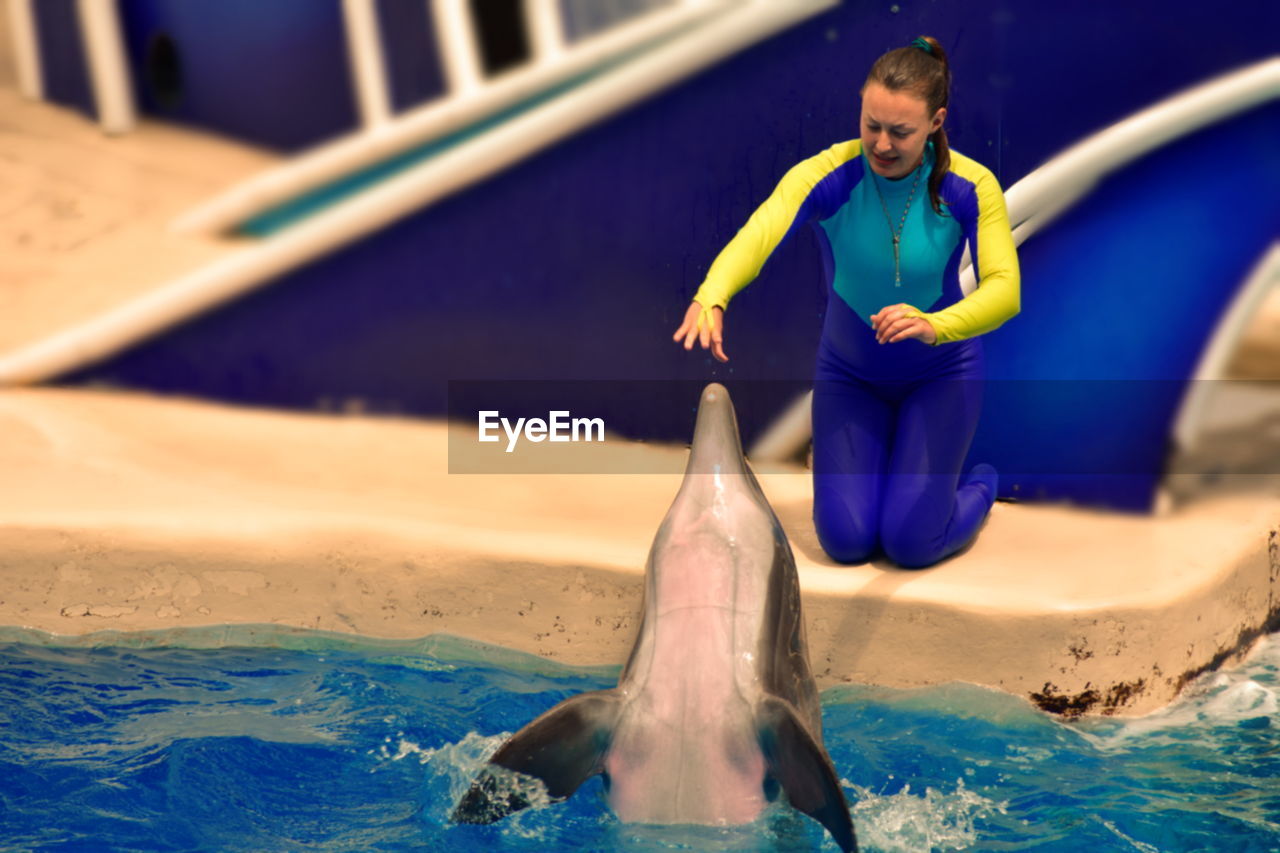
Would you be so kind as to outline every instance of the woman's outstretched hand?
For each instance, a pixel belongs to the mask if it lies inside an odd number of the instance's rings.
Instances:
[[[911,338],[916,338],[931,346],[937,342],[937,332],[924,317],[908,317],[907,313],[917,311],[911,305],[897,304],[883,308],[870,317],[878,343],[893,343]]]
[[[723,349],[723,309],[719,307],[711,308],[708,315],[710,323],[705,322],[698,324],[704,310],[703,306],[697,302],[692,302],[685,315],[682,323],[673,336],[673,340],[678,342],[682,340],[685,350],[691,350],[695,341],[699,342],[704,349],[710,348],[715,358],[722,362],[727,362],[728,358]]]

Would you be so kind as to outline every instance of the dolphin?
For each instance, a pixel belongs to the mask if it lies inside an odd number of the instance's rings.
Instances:
[[[647,564],[640,631],[616,688],[579,694],[558,704],[513,735],[489,760],[452,812],[456,822],[491,823],[540,800],[568,798],[588,777],[602,772],[611,808],[623,822],[723,825],[752,822],[781,789],[791,806],[821,822],[844,852],[858,849],[849,808],[822,740],[819,696],[809,664],[797,570],[786,535],[743,456],[734,410],[726,388],[713,382],[702,391],[689,461],[679,490],[652,543]]]

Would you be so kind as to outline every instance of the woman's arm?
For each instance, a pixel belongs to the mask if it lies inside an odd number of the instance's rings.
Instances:
[[[860,153],[860,140],[850,140],[833,146],[793,167],[786,173],[772,193],[715,259],[693,300],[706,309],[725,308],[732,297],[758,276],[764,264],[774,251],[798,226],[833,211],[825,211],[825,194],[814,190],[829,173]]]
[[[850,140],[835,145],[795,166],[787,172],[772,193],[717,256],[673,337],[689,351],[696,340],[722,362],[729,360],[723,349],[723,313],[730,299],[756,277],[771,254],[800,225],[833,212],[826,209],[838,204],[839,193],[831,188],[823,192],[823,179],[834,170],[860,153],[861,140]]]
[[[994,330],[1020,311],[1020,271],[1004,196],[994,176],[987,172],[976,183],[978,214],[976,230],[976,258],[978,289],[946,309],[934,313],[908,312],[908,316],[925,318],[937,332],[937,343],[955,342]]]

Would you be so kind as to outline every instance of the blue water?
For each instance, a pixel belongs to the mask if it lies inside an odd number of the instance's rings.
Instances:
[[[490,827],[450,826],[446,815],[486,756],[535,714],[573,693],[612,685],[616,670],[576,670],[455,641],[367,649],[329,648],[322,636],[309,642],[320,649],[65,648],[27,644],[0,645],[0,848],[79,850],[711,850],[836,849],[817,824],[780,808],[755,825],[729,829],[623,825],[611,816],[596,779],[566,802],[530,810]],[[963,685],[913,691],[858,687],[829,689],[823,696],[827,745],[851,801],[860,842],[866,850],[1278,851],[1280,843],[1280,635],[1272,635],[1238,669],[1201,678],[1173,707],[1141,719],[1059,723],[1012,696]]]

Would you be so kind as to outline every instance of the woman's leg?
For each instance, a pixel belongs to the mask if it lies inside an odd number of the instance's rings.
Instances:
[[[893,417],[891,407],[855,380],[824,379],[820,376],[815,383],[812,407],[813,446],[814,520],[819,541],[826,552],[838,563],[865,562],[878,544],[882,483],[888,464],[888,445],[892,432]]]
[[[983,385],[981,379],[947,378],[927,382],[914,390],[901,402],[886,482],[880,527],[881,543],[887,555],[900,566],[913,567],[929,566],[965,546],[976,534],[995,500],[995,471],[989,466],[979,466],[961,481],[960,468],[971,444],[981,407]]]

